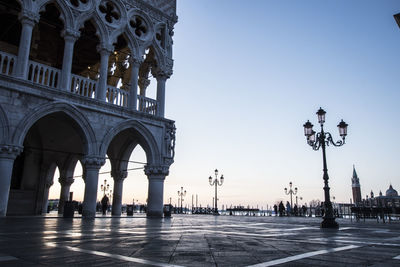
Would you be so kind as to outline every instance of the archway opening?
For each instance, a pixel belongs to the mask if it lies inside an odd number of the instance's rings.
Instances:
[[[53,177],[55,169],[52,169],[54,165],[63,166],[70,160],[71,156],[80,157],[87,153],[87,141],[83,131],[75,120],[63,112],[56,112],[45,116],[34,123],[27,132],[23,143],[24,151],[15,159],[13,170],[8,204],[7,215],[29,215],[40,214],[48,208],[44,206],[46,196],[46,185],[49,176]]]
[[[100,42],[98,37],[96,33],[97,31],[95,26],[90,19],[84,23],[83,28],[80,29],[80,38],[75,42],[71,73],[96,81],[97,81],[99,77],[100,59],[100,55],[97,51],[97,47]]]
[[[144,204],[145,206],[147,203],[147,195],[148,183],[147,178],[144,174],[143,170],[147,162],[152,162],[152,156],[150,146],[144,137],[135,128],[128,128],[116,134],[108,146],[107,155],[111,164],[111,173],[113,181],[114,198],[113,205],[114,203],[113,214],[121,214],[121,209],[125,207],[125,204],[139,204],[143,205],[141,211],[145,212]],[[121,180],[122,177],[122,184],[118,185]]]
[[[39,23],[35,25],[32,34],[32,38],[30,56],[31,59],[39,63],[59,69],[61,70],[62,66],[64,47],[64,41],[62,37],[61,38],[61,33],[64,28],[64,24],[60,18],[60,12],[57,7],[54,3],[49,3],[40,14],[40,18]]]
[[[122,197],[122,203],[125,204],[134,205],[134,212],[143,212],[146,210],[144,208],[147,204],[147,197],[148,179],[144,172],[144,167],[147,161],[146,154],[142,147],[139,145],[137,145],[132,152],[129,158],[129,161],[127,165],[127,177],[124,182],[123,192]]]
[[[154,77],[154,72],[158,65],[154,49],[151,45],[145,51],[144,57],[143,55],[144,60],[140,67],[139,72],[139,78],[138,83],[140,96],[142,96],[153,99],[156,99],[157,87],[157,81]]]
[[[1,74],[11,75],[14,67],[16,63],[12,58],[6,55],[9,54],[16,56],[18,53],[18,49],[22,27],[20,22],[18,18],[19,13],[21,12],[21,8],[18,2],[14,0],[0,0],[0,52],[4,52],[0,54],[0,64],[2,67],[0,71]]]

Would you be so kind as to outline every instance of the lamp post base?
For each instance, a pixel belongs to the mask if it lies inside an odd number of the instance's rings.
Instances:
[[[335,218],[323,218],[323,221],[321,223],[321,228],[326,228],[337,229],[339,228],[339,224],[335,221]]]

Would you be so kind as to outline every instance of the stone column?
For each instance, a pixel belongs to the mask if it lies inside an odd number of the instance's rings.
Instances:
[[[96,98],[102,101],[106,100],[107,81],[108,75],[108,71],[109,55],[112,53],[113,49],[109,47],[101,46],[101,45],[97,47],[97,49],[101,56],[100,75],[99,81],[98,82],[98,86],[96,89]]]
[[[161,117],[164,117],[165,113],[165,89],[166,81],[170,76],[170,74],[166,72],[161,70],[157,70],[153,75],[157,80],[157,97],[156,95],[158,105],[157,108],[157,115]]]
[[[147,214],[148,217],[163,217],[163,199],[164,181],[169,172],[169,166],[145,166],[145,174],[147,175],[149,182],[148,191]]]
[[[112,215],[115,215],[120,216],[121,214],[122,202],[123,182],[124,180],[127,176],[127,171],[117,171],[112,173],[112,176],[114,180],[114,187],[112,203]]]
[[[62,33],[62,37],[64,37],[65,42],[63,60],[62,70],[61,77],[61,82],[59,86],[61,89],[69,92],[70,91],[71,83],[71,72],[73,57],[74,45],[76,41],[80,36],[80,32],[73,31],[68,29],[69,30],[64,30]]]
[[[139,68],[142,62],[139,60],[132,57],[130,57],[129,61],[132,67],[131,70],[130,92],[128,106],[130,110],[137,110],[137,96],[138,84],[138,80]]]
[[[22,147],[4,145],[0,147],[0,217],[6,216],[8,203],[10,186],[11,182],[13,167],[14,161],[17,156],[22,152]]]
[[[88,218],[94,218],[96,213],[97,192],[98,186],[98,178],[99,170],[105,162],[105,158],[91,157],[85,157],[82,161],[84,167],[84,171],[85,191],[84,196],[82,216]]]
[[[22,27],[18,51],[18,56],[14,72],[15,77],[26,79],[28,72],[28,64],[31,44],[32,32],[34,26],[39,20],[39,15],[35,13],[29,11],[23,10],[19,15],[19,20],[21,21]]]
[[[46,181],[44,192],[43,204],[42,207],[43,207],[42,210],[42,214],[43,214],[47,213],[48,205],[49,190],[52,185],[53,185],[53,181]]]
[[[66,201],[68,201],[70,189],[71,184],[75,181],[74,180],[72,177],[59,177],[59,179],[58,179],[61,185],[60,195],[58,207],[58,214],[63,214],[64,209],[64,205]]]

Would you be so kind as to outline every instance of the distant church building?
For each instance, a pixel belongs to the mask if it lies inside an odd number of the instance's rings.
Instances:
[[[355,169],[355,167],[353,164],[353,170],[352,183],[352,187],[353,203],[357,205],[357,203],[360,203],[362,199],[361,196],[361,191],[360,182]]]
[[[400,207],[400,198],[397,191],[393,188],[391,184],[386,191],[384,196],[380,190],[379,196],[375,196],[371,189],[370,196],[366,195],[366,198],[362,199],[361,194],[361,190],[359,178],[356,172],[354,165],[353,166],[352,186],[353,200],[355,206],[371,206]]]
[[[176,10],[176,0],[0,0],[0,216],[11,215],[34,215],[46,212],[50,187],[55,182],[61,183],[60,210],[68,198],[70,187],[74,180],[73,174],[78,161],[82,166],[85,185],[83,207],[83,217],[95,217],[98,186],[99,170],[108,158],[111,165],[111,175],[114,180],[112,203],[112,214],[120,215],[124,180],[127,176],[129,158],[136,146],[140,145],[146,153],[147,162],[143,170],[148,178],[147,216],[162,216],[164,182],[174,158],[175,134],[175,122],[165,118],[165,108],[166,82],[172,74],[173,63],[172,54],[172,39],[174,26],[177,21]],[[150,81],[154,86],[154,95],[148,95]],[[53,180],[57,166],[61,175]]]

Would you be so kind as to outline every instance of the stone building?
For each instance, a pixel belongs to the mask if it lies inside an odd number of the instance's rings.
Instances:
[[[164,182],[174,158],[175,128],[174,121],[164,118],[166,81],[172,75],[172,39],[174,25],[177,21],[176,10],[176,0],[0,0],[0,210],[0,216],[20,214],[27,215],[41,214],[46,211],[49,188],[52,184],[56,166],[61,174],[58,180],[61,185],[60,205],[67,200],[70,186],[74,182],[73,173],[78,161],[82,163],[85,185],[83,207],[83,216],[92,218],[95,214],[99,170],[107,157],[111,164],[111,175],[114,179],[113,206],[112,214],[117,215],[121,214],[121,206],[123,182],[127,175],[127,164],[133,150],[138,144],[145,150],[147,161],[145,172],[148,178],[148,216],[162,216]],[[156,84],[156,97],[150,98],[146,93],[152,75]]]

